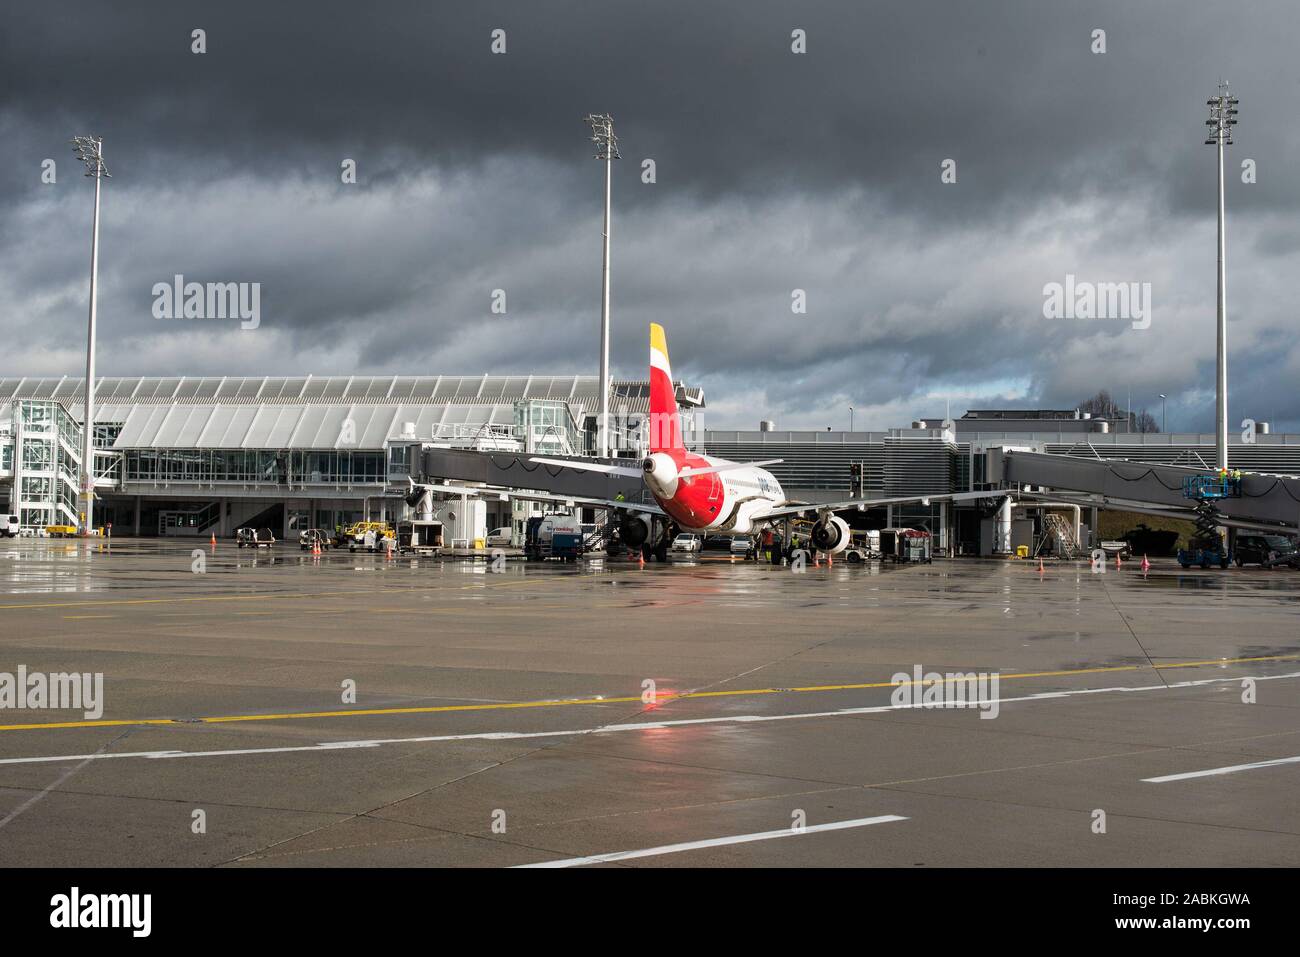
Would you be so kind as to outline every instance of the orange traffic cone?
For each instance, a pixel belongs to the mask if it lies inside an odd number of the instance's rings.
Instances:
[[[1045,573],[1044,563],[1041,555],[1040,554],[1038,565],[1038,573],[1041,575]]]
[[[212,533],[210,541],[210,547],[214,552],[217,544],[216,539],[215,533]]]
[[[1143,572],[1147,572],[1151,566],[1148,557],[1144,553],[1144,557],[1141,564],[1141,569]]]
[[[1117,552],[1116,561],[1116,569],[1118,570],[1122,568],[1122,563],[1120,555]]]

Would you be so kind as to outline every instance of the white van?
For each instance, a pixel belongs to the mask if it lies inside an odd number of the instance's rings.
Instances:
[[[13,538],[20,534],[19,515],[0,513],[0,536]]]
[[[689,533],[683,533],[676,536],[672,542],[670,548],[670,552],[677,554],[698,554],[701,550],[702,541],[700,537]]]
[[[492,529],[486,537],[485,543],[487,548],[506,548],[511,547],[513,538],[512,530],[509,526]]]

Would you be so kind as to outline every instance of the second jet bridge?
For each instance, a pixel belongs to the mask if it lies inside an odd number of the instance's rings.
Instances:
[[[1008,488],[1016,488],[1018,495],[1041,494],[1087,506],[1147,512],[1194,520],[1197,501],[1184,494],[1185,480],[1211,474],[1211,470],[1119,460],[1019,451],[990,450],[989,455],[1001,454],[1001,478]],[[1214,501],[1222,525],[1271,530],[1293,534],[1300,532],[1300,477],[1253,473],[1241,476],[1239,494]]]

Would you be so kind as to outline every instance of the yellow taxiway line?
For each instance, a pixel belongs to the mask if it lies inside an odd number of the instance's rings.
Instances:
[[[486,711],[643,702],[641,695],[628,696],[451,705],[211,716],[188,719],[164,718],[140,719],[106,719],[45,723],[0,725],[0,731],[12,731],[135,726],[173,726],[328,718]],[[1006,674],[999,675],[999,680],[1010,680],[1169,669],[1283,661],[1300,659],[1300,653],[1146,665],[1129,665]],[[665,693],[655,697],[656,705],[668,701],[700,698],[812,693],[884,688],[931,683],[910,681],[900,682],[888,681],[795,687]]]

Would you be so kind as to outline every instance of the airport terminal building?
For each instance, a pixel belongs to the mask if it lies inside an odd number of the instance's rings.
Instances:
[[[131,377],[98,379],[95,397],[95,525],[123,534],[224,536],[243,526],[265,526],[286,537],[306,527],[326,528],[363,518],[390,519],[400,516],[414,446],[433,445],[490,451],[569,456],[590,453],[599,393],[597,376],[482,376]],[[0,508],[18,516],[23,529],[79,524],[78,496],[84,401],[83,378],[0,378]],[[610,407],[632,421],[648,407],[648,384],[615,381]],[[687,410],[704,405],[701,391],[679,385],[679,400]]]
[[[529,455],[569,457],[593,454],[599,397],[598,376],[105,377],[96,384],[96,525],[126,535],[229,536],[240,526],[266,526],[283,538],[309,527],[329,528],[364,518],[394,520],[406,514],[403,498],[410,478],[469,480],[471,475],[431,473],[428,452],[442,449],[471,451],[515,466],[519,487],[536,473],[538,489],[547,491],[549,479],[528,462]],[[986,470],[986,451],[1008,449],[1209,468],[1215,451],[1213,434],[1130,432],[1126,420],[1098,420],[1076,410],[972,410],[950,423],[931,418],[881,432],[779,431],[769,422],[753,432],[698,429],[705,402],[703,389],[679,382],[676,389],[688,445],[736,461],[782,459],[770,468],[792,497],[816,502],[848,497],[923,496],[998,487]],[[17,516],[24,530],[79,523],[82,378],[0,378],[0,509]],[[981,507],[933,503],[880,509],[872,524],[930,528],[939,547],[954,554],[981,554]],[[1252,443],[1233,435],[1229,461],[1246,471],[1300,475],[1300,436],[1274,434],[1262,423]],[[610,408],[620,425],[611,432],[619,456],[638,458],[643,448],[649,386],[644,382],[612,382]],[[539,506],[487,500],[458,537],[478,538],[483,529],[518,523]]]

